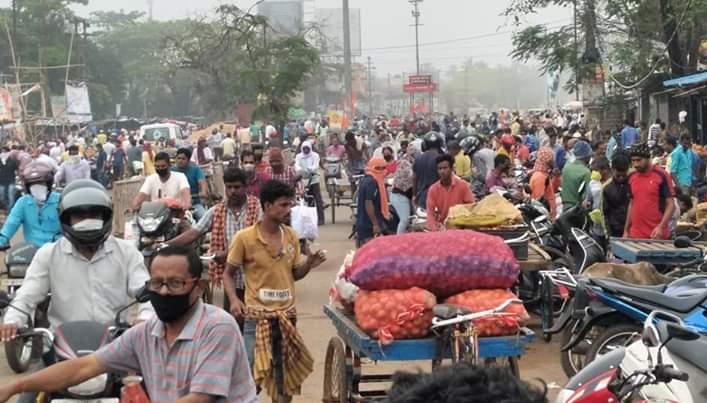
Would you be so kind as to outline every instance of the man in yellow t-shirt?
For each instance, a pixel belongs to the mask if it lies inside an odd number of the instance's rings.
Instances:
[[[325,261],[325,254],[321,251],[302,257],[297,233],[288,225],[294,191],[289,185],[279,181],[267,181],[261,186],[260,195],[263,216],[260,222],[237,233],[230,246],[224,278],[224,289],[231,303],[230,311],[237,318],[245,317],[244,328],[245,345],[256,383],[264,385],[273,401],[289,401],[294,394],[299,394],[302,383],[313,369],[313,361],[296,330],[295,282],[304,278],[311,270]],[[243,270],[246,288],[245,303],[236,296],[234,276],[237,270]],[[270,334],[270,340],[257,339],[255,334]],[[285,348],[289,352],[286,357],[282,353]]]
[[[462,152],[461,148],[457,142],[454,141],[449,143],[448,147],[450,155],[454,156],[454,168],[455,174],[463,180],[470,181],[472,173],[471,159],[466,155]]]

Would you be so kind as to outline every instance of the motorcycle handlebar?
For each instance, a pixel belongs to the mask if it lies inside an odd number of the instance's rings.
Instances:
[[[689,380],[689,374],[684,372],[677,369],[672,366],[658,366],[655,371],[656,377],[660,380],[664,380],[664,382],[669,382],[673,380],[677,380],[685,382]]]

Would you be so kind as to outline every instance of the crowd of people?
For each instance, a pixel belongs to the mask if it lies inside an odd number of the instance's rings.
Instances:
[[[52,292],[49,319],[52,327],[77,319],[110,323],[118,309],[146,286],[150,302],[140,305],[138,323],[117,340],[93,354],[56,364],[0,388],[0,402],[19,392],[29,402],[35,392],[60,389],[105,372],[137,372],[143,375],[148,393],[166,401],[256,401],[257,384],[277,402],[290,402],[314,368],[312,356],[297,330],[296,283],[326,259],[324,252],[303,250],[298,235],[289,225],[293,197],[309,194],[317,205],[319,224],[324,224],[323,169],[328,160],[341,162],[356,198],[356,239],[359,247],[374,237],[409,231],[409,218],[419,210],[425,210],[427,231],[443,230],[451,206],[475,202],[491,192],[500,192],[515,201],[535,200],[547,207],[551,219],[578,205],[586,209],[593,223],[592,235],[602,242],[611,237],[667,239],[679,215],[691,208],[700,172],[705,170],[686,133],[678,139],[654,128],[638,131],[630,124],[608,137],[583,127],[582,116],[529,116],[493,114],[486,119],[450,116],[402,120],[382,117],[358,121],[347,132],[329,129],[326,120],[305,122],[282,136],[265,124],[257,142],[243,143],[237,134],[217,131],[193,144],[153,144],[129,135],[97,136],[90,141],[75,136],[31,148],[20,144],[4,147],[0,153],[0,200],[12,210],[0,232],[0,245],[6,248],[21,226],[26,240],[40,248],[13,303],[30,312]],[[143,175],[146,179],[129,208],[137,211],[144,202],[169,198],[195,213],[196,221],[176,238],[168,240],[147,265],[134,244],[112,236],[113,205],[105,186],[128,175]],[[224,311],[200,302],[207,285],[199,257],[191,246],[206,233],[211,233],[208,281],[225,289]],[[207,163],[219,160],[224,161],[224,194],[218,203],[210,198]],[[8,313],[0,330],[1,340],[10,341],[27,322],[22,314]],[[542,402],[544,398],[525,385],[514,383],[513,388]],[[15,201],[15,176],[22,178],[24,195]],[[421,393],[445,375],[441,373],[417,386]],[[399,399],[409,391],[393,387],[391,402]],[[59,276],[52,267],[67,268]],[[467,370],[466,377],[483,376]],[[50,351],[45,361],[52,364]]]

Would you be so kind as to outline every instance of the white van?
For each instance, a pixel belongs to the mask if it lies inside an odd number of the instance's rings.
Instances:
[[[183,139],[183,133],[180,126],[170,123],[165,123],[163,124],[159,124],[145,125],[140,128],[140,138],[146,142],[155,142],[161,139],[173,140],[175,144],[179,142]]]

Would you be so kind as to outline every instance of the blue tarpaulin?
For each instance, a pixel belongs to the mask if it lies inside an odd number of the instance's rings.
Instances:
[[[698,73],[673,79],[669,80],[663,82],[664,87],[681,87],[699,84],[707,81],[707,71]]]

